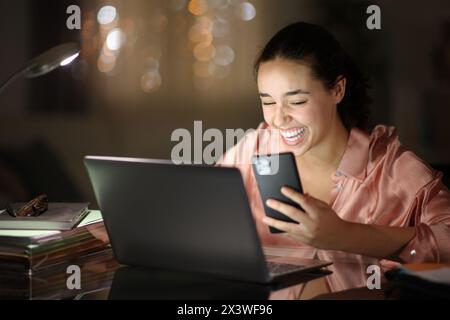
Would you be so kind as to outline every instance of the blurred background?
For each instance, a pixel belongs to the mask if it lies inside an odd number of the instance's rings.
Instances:
[[[194,120],[203,120],[203,130],[210,128],[255,128],[262,119],[256,83],[253,77],[253,63],[265,43],[282,27],[299,20],[321,24],[333,32],[371,80],[372,110],[372,123],[393,125],[398,128],[401,141],[432,165],[444,169],[450,164],[450,37],[450,2],[446,0],[413,1],[301,0],[121,0],[112,1],[92,0],[0,0],[0,81],[4,80],[33,57],[58,44],[70,41],[80,42],[82,49],[80,58],[66,68],[61,68],[41,78],[15,81],[0,97],[0,192],[15,200],[25,201],[41,193],[47,193],[50,201],[95,201],[82,160],[86,154],[159,158],[169,158],[176,142],[171,142],[171,133],[179,127],[193,132]],[[371,3],[381,7],[381,30],[368,30],[366,9]],[[68,30],[66,8],[74,4],[81,8],[81,30]]]

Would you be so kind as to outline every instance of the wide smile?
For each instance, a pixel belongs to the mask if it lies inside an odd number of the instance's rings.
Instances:
[[[288,145],[290,146],[294,146],[299,144],[304,141],[307,129],[303,127],[298,127],[300,128],[281,129],[279,130],[283,141]]]

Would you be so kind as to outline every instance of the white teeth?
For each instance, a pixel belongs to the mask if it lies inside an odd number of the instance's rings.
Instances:
[[[305,128],[302,128],[293,130],[285,131],[280,131],[284,138],[297,138],[300,134],[304,134],[305,130]]]

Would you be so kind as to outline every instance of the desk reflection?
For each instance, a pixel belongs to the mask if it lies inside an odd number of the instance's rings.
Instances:
[[[288,287],[294,284],[304,283],[330,274],[331,272],[325,270],[321,270],[313,273],[307,273],[286,279],[285,281],[269,285],[244,282],[218,278],[207,275],[133,267],[124,267],[116,270],[108,299],[113,300],[225,300],[229,299],[238,300],[248,299],[263,300],[269,299],[272,292]]]
[[[189,300],[222,299],[312,299],[316,298],[327,299],[341,298],[346,299],[365,298],[383,299],[384,290],[368,290],[367,285],[369,274],[367,267],[373,265],[381,267],[381,288],[386,289],[386,280],[383,276],[386,262],[366,257],[339,252],[323,251],[307,248],[266,247],[265,252],[269,261],[302,264],[302,259],[318,258],[322,260],[332,261],[333,265],[317,272],[298,275],[281,283],[269,286],[221,279],[214,276],[120,266],[114,258],[111,249],[72,260],[71,259],[57,266],[43,268],[30,275],[0,264],[0,299],[88,299],[173,299]],[[66,271],[69,265],[79,265],[81,272],[81,288],[77,290],[68,290],[67,285],[68,275]]]

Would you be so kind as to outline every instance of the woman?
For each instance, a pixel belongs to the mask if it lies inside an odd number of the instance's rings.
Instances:
[[[265,122],[233,148],[219,161],[219,165],[237,167],[241,170],[252,209],[263,244],[270,245],[311,246],[318,249],[343,251],[377,258],[408,262],[435,262],[450,261],[450,193],[441,180],[442,174],[433,170],[415,155],[400,144],[394,128],[379,125],[370,133],[366,132],[367,128],[369,98],[365,80],[354,63],[331,34],[319,26],[301,22],[288,26],[276,34],[264,48],[255,66],[258,86]],[[304,211],[275,200],[268,200],[267,205],[300,223],[288,223],[266,217],[249,160],[236,162],[244,154],[254,154],[257,150],[247,151],[249,147],[267,143],[260,140],[258,132],[265,129],[277,132],[281,142],[280,152],[292,152],[295,156],[300,177],[305,195],[284,187],[282,194],[298,203]],[[268,225],[287,232],[283,235],[269,234]]]

